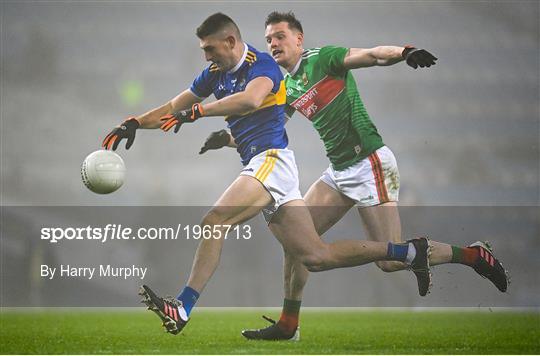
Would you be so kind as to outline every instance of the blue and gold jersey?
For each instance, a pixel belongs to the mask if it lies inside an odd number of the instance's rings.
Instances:
[[[248,83],[258,77],[266,77],[273,81],[273,88],[260,107],[253,111],[241,114],[226,117],[226,121],[237,146],[243,165],[247,165],[252,157],[266,150],[286,148],[288,144],[288,138],[284,127],[285,123],[284,106],[286,102],[286,92],[283,77],[278,65],[269,54],[258,51],[249,45],[245,45],[245,49],[242,59],[236,67],[227,72],[221,72],[214,63],[204,70],[194,81],[190,89],[193,94],[201,98],[205,98],[213,94],[218,100],[236,93],[244,91]]]

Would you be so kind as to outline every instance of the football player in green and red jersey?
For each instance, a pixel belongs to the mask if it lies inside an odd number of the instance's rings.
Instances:
[[[435,65],[437,58],[427,51],[410,46],[381,46],[373,48],[349,48],[330,46],[305,50],[303,46],[304,35],[301,24],[292,13],[273,12],[267,17],[265,34],[269,51],[280,66],[286,69],[287,109],[288,117],[296,110],[310,120],[322,139],[331,165],[310,188],[304,198],[310,210],[317,231],[320,236],[341,219],[349,209],[356,205],[369,240],[395,242],[402,242],[401,225],[397,205],[399,189],[399,174],[395,158],[391,150],[386,146],[369,116],[360,97],[351,70],[365,67],[393,65],[403,61],[415,69]],[[268,318],[272,325],[263,329],[242,331],[243,335],[249,339],[282,340],[298,340],[299,312],[303,289],[308,277],[308,271],[285,250],[285,297],[282,314],[277,323]],[[471,266],[477,273],[491,281],[502,292],[506,291],[508,282],[506,272],[486,243],[476,242],[465,248],[431,241],[430,265],[457,263]],[[215,132],[208,138],[201,152],[233,144],[225,132]],[[392,261],[378,261],[377,266],[386,273],[408,268],[404,263]],[[429,292],[430,284],[415,272],[418,278],[419,294],[424,296]]]

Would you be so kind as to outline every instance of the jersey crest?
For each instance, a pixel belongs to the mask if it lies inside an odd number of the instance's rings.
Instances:
[[[304,72],[302,76],[303,85],[306,86],[307,86],[309,82],[308,77],[306,72]]]

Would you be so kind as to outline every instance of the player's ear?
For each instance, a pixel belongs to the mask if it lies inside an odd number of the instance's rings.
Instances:
[[[231,35],[232,36],[228,36],[225,40],[228,45],[230,49],[234,49],[234,48],[238,42],[235,37]]]
[[[297,46],[299,47],[303,47],[304,36],[302,32],[297,32]]]

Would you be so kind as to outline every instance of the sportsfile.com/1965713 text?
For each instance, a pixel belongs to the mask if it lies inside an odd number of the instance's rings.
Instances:
[[[108,241],[119,240],[173,240],[184,239],[188,240],[211,239],[220,239],[249,240],[252,235],[251,225],[213,225],[215,226],[187,225],[179,224],[174,227],[142,227],[134,228],[122,226],[121,224],[108,224],[101,227],[90,226],[82,227],[44,227],[40,229],[41,240],[47,240],[51,243],[57,243],[61,241],[86,240],[92,240],[104,243]]]

